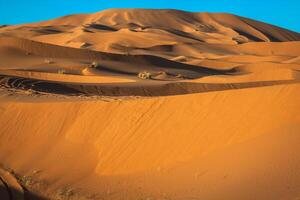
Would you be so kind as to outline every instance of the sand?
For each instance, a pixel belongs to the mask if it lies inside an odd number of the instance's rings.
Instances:
[[[73,15],[39,23],[1,27],[0,33],[0,199],[38,199],[75,199],[143,200],[242,199],[275,199],[296,200],[300,198],[300,167],[299,142],[300,118],[298,112],[300,105],[300,34],[261,22],[229,14],[211,13],[194,13],[172,10],[112,9],[93,14]]]

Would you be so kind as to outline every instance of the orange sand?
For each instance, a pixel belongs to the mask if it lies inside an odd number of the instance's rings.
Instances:
[[[17,199],[32,200],[50,199],[71,200],[105,199],[110,200],[191,200],[195,199],[216,200],[234,199],[253,200],[296,200],[300,198],[300,157],[299,153],[300,129],[300,83],[300,34],[264,23],[228,14],[194,13],[171,10],[114,9],[88,15],[74,15],[39,23],[4,27],[0,29],[0,199],[7,200]],[[139,72],[150,73],[149,79],[138,79]]]

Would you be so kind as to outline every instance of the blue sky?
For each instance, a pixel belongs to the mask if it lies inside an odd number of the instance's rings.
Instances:
[[[65,15],[77,13],[89,13],[111,8],[169,8],[200,12],[204,11],[209,12],[226,12],[259,20],[300,32],[300,0],[26,0],[0,0],[0,24],[16,24],[40,21],[54,18]]]

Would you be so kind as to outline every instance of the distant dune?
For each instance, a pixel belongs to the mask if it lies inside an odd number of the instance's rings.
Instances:
[[[110,200],[194,200],[199,199],[212,200],[239,199],[248,200],[296,200],[300,198],[300,156],[299,151],[300,111],[300,34],[292,31],[254,20],[225,13],[193,13],[176,10],[112,9],[96,13],[72,15],[37,23],[0,27],[0,199],[7,200],[23,199],[28,200],[56,199],[71,200],[105,199]]]

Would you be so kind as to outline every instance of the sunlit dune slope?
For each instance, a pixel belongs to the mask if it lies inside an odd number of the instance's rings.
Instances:
[[[154,185],[159,185],[163,191],[176,199],[183,197],[190,198],[194,196],[212,199],[223,199],[223,196],[250,199],[248,195],[254,191],[254,183],[258,184],[256,198],[266,198],[279,199],[282,195],[291,199],[299,194],[299,175],[297,171],[300,160],[297,143],[300,118],[298,114],[300,97],[298,92],[299,84],[259,88],[160,98],[109,102],[95,101],[56,102],[46,103],[11,101],[1,101],[1,111],[0,152],[8,152],[0,155],[1,161],[16,169],[29,174],[33,167],[42,171],[41,177],[51,180],[51,188],[62,187],[66,182],[71,187],[82,187],[102,194],[109,199],[130,198],[146,195],[160,196],[164,195]],[[96,182],[100,185],[109,185],[110,189],[116,192],[114,196],[106,194],[107,186],[103,188],[92,185]],[[121,187],[117,185],[118,180],[125,184]],[[94,181],[87,183],[87,178]],[[247,155],[248,159],[241,156]]]

